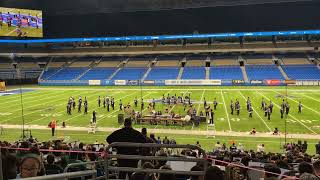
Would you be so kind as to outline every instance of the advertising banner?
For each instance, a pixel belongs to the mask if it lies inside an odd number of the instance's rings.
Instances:
[[[89,85],[101,85],[101,81],[99,80],[89,80],[88,84],[89,82]]]
[[[221,80],[165,80],[165,85],[221,85]]]
[[[235,85],[241,85],[245,84],[244,80],[232,80],[232,83]]]
[[[116,85],[126,85],[126,80],[115,80],[114,83]]]
[[[138,80],[128,80],[127,83],[127,85],[138,85],[138,83],[139,85]]]
[[[250,84],[255,85],[262,85],[263,83],[263,81],[259,80],[252,80],[251,79]]]
[[[153,80],[144,80],[143,83],[145,85],[154,85],[155,83],[155,81]]]
[[[271,86],[280,85],[281,81],[279,80],[274,80],[276,79],[272,80],[265,80],[265,84]]]

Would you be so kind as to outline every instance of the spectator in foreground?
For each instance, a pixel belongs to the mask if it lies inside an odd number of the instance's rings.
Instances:
[[[218,167],[216,166],[209,166],[206,171],[205,178],[205,180],[223,180],[225,179],[223,171]]]
[[[318,144],[315,145],[316,150],[316,154],[320,154],[320,142],[319,140]]]
[[[115,131],[107,137],[106,141],[110,144],[116,142],[123,142],[142,143],[146,143],[146,140],[144,136],[138,131],[132,128],[132,122],[130,118],[126,118],[124,123],[124,127],[121,129]],[[139,148],[118,147],[116,147],[118,155],[119,154],[134,155],[138,155],[139,153]],[[138,161],[137,160],[117,159],[119,167],[132,167],[136,168],[137,166]],[[121,179],[125,179],[127,173],[123,172],[119,172],[119,178]],[[129,178],[130,177],[132,173],[128,173]]]
[[[298,170],[300,174],[307,173],[313,174],[313,169],[312,165],[306,162],[301,162],[298,167]]]
[[[17,165],[17,160],[16,156],[9,154],[6,155],[2,154],[2,166],[3,178],[4,180],[11,179],[15,179],[17,175],[17,168],[16,163]]]
[[[314,162],[313,165],[314,172],[316,176],[320,178],[320,160],[318,160]]]
[[[176,180],[176,179],[174,174],[159,174],[158,180]],[[167,165],[162,166],[160,169],[171,170],[173,169],[169,166]]]
[[[17,179],[21,178],[36,177],[41,170],[41,162],[39,156],[35,154],[26,154],[22,159],[19,167],[20,171],[20,174],[17,175]]]
[[[54,163],[55,158],[54,155],[50,154],[47,157],[47,164],[45,166],[46,173],[47,175],[54,174],[58,174],[63,172],[62,166],[61,168],[59,165],[58,165]]]
[[[299,179],[302,180],[318,180],[320,179],[316,176],[312,174],[308,173],[303,173],[300,177]]]
[[[278,180],[278,178],[281,173],[281,171],[279,167],[274,164],[266,164],[264,167],[265,172],[266,170],[265,174],[265,178],[263,179],[268,180]],[[270,172],[272,173],[267,173]]]

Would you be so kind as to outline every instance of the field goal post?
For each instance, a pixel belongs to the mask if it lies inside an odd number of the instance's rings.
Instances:
[[[6,86],[5,81],[1,81],[0,79],[0,91],[6,91]]]

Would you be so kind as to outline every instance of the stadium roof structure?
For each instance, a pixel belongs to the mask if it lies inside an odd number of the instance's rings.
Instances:
[[[24,43],[22,44],[29,43],[55,43],[88,42],[95,42],[100,41],[98,42],[109,41],[143,41],[162,40],[166,40],[189,39],[200,39],[215,38],[238,37],[242,37],[275,36],[279,36],[302,35],[320,35],[320,30],[298,30],[296,31],[281,31],[259,32],[247,32],[227,33],[205,34],[197,34],[175,35],[170,35],[148,36],[132,36],[110,37],[104,37],[82,38],[70,38],[48,39],[38,39],[18,40],[14,40],[0,39],[0,43]]]

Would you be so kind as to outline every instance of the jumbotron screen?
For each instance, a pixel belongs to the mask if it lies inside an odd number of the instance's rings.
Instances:
[[[0,7],[0,36],[8,36],[25,38],[28,37],[43,37],[43,30],[42,11],[38,10],[21,9],[11,8]]]

